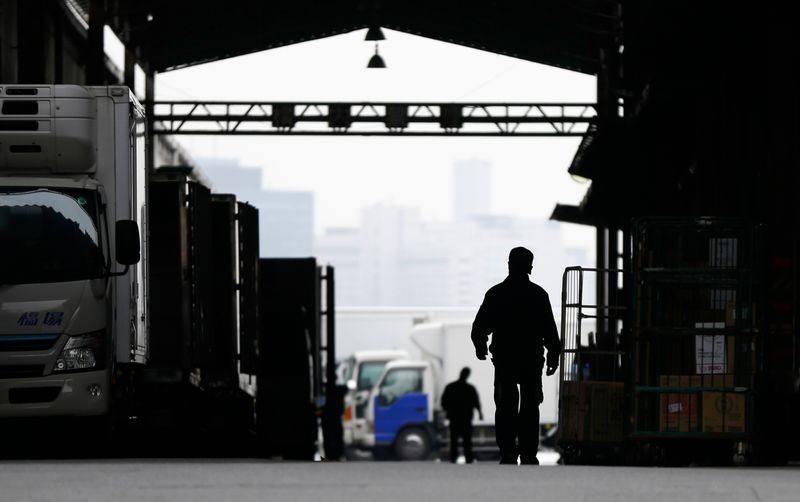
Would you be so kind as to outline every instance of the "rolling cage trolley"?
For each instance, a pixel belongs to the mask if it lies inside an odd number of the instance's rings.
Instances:
[[[563,274],[561,324],[562,349],[560,367],[558,445],[562,455],[562,461],[567,464],[586,463],[616,463],[622,456],[624,433],[625,385],[628,378],[623,322],[627,307],[620,288],[624,274],[622,270],[570,267]]]
[[[637,463],[677,465],[693,462],[710,463],[742,462],[750,459],[754,442],[756,394],[754,390],[761,344],[758,323],[759,273],[758,226],[743,220],[712,218],[683,219],[651,218],[634,221],[633,343],[631,357],[631,398],[628,409],[631,420],[630,436]]]
[[[632,228],[633,256],[630,291],[620,292],[610,281],[622,282],[623,271],[572,267],[565,270],[562,295],[562,345],[559,414],[559,443],[564,463],[621,463],[681,465],[692,462],[723,463],[748,460],[754,445],[756,393],[754,389],[761,343],[758,326],[757,226],[741,220],[709,218],[685,219],[648,218],[635,221]],[[593,298],[596,290],[603,296],[600,302]],[[598,289],[593,285],[597,281],[606,281]]]

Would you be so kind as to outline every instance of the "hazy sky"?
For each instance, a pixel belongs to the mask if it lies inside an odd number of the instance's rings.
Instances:
[[[578,203],[588,187],[573,181],[566,172],[580,138],[457,138],[371,137],[222,137],[182,137],[178,139],[194,157],[229,157],[239,159],[243,165],[264,168],[266,188],[310,190],[315,194],[315,224],[317,233],[327,226],[356,226],[362,207],[381,201],[419,207],[426,218],[448,221],[451,213],[451,179],[453,162],[477,157],[493,163],[492,206],[493,212],[547,219],[556,202]],[[363,41],[365,30],[286,47],[158,75],[156,82],[157,99],[345,101],[474,101],[519,102],[595,102],[595,78],[503,56],[387,30],[387,40],[380,43],[380,52],[389,67],[385,69],[366,69],[366,63],[374,51],[374,43]],[[592,230],[569,228],[568,235],[570,242],[591,245]]]

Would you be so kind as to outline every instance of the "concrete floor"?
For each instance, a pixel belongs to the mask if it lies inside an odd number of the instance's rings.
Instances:
[[[126,459],[122,460],[0,461],[0,502],[143,501],[195,502],[240,501],[320,502],[399,501],[407,502],[434,501],[438,502],[471,500],[493,502],[518,501],[614,501],[678,502],[799,501],[800,497],[800,468],[757,469],[753,468],[653,468],[554,466],[504,466],[486,463],[463,465],[435,462],[397,462],[293,463],[247,460]]]

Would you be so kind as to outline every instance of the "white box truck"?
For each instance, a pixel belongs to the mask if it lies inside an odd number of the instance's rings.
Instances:
[[[145,125],[143,110],[126,86],[86,87],[67,85],[0,85],[0,314],[0,417],[99,416],[109,413],[112,375],[120,366],[145,363],[147,351],[146,261],[139,256],[145,245],[140,236],[146,235],[145,178]]]
[[[389,362],[372,390],[366,413],[368,430],[372,433],[363,440],[381,457],[393,455],[404,460],[428,459],[435,450],[449,457],[449,433],[441,404],[441,396],[446,385],[457,380],[463,367],[469,367],[472,373],[468,380],[477,390],[483,413],[483,419],[473,419],[473,449],[477,456],[494,456],[499,454],[495,436],[494,371],[492,362],[478,360],[470,337],[471,322],[450,321],[438,323],[423,323],[414,327],[410,335],[413,342],[420,350],[421,360],[396,360]],[[540,425],[553,425],[557,417],[557,378],[543,376],[545,400],[540,407]]]
[[[497,451],[494,430],[493,371],[491,362],[477,360],[470,337],[471,323],[467,321],[426,322],[414,326],[409,335],[412,342],[420,351],[421,359],[390,362],[373,389],[367,412],[370,430],[374,433],[369,438],[377,457],[392,455],[404,460],[427,459],[434,451],[446,454],[449,443],[448,425],[441,407],[441,398],[445,385],[456,380],[464,367],[470,367],[471,375],[468,381],[476,388],[483,412],[483,418],[473,420],[473,450],[480,455],[493,454]]]

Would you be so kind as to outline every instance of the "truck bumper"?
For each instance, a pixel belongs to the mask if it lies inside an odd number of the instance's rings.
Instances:
[[[55,416],[94,416],[107,414],[109,410],[110,396],[110,373],[108,369],[98,371],[74,373],[32,378],[0,379],[0,418],[44,417]]]
[[[370,433],[367,421],[364,419],[355,419],[348,422],[345,427],[345,433],[344,437],[345,443],[348,446],[365,449],[373,447],[375,443],[374,440],[374,434]]]
[[[359,445],[363,448],[368,449],[376,447],[376,441],[374,433],[367,433],[361,439]]]

